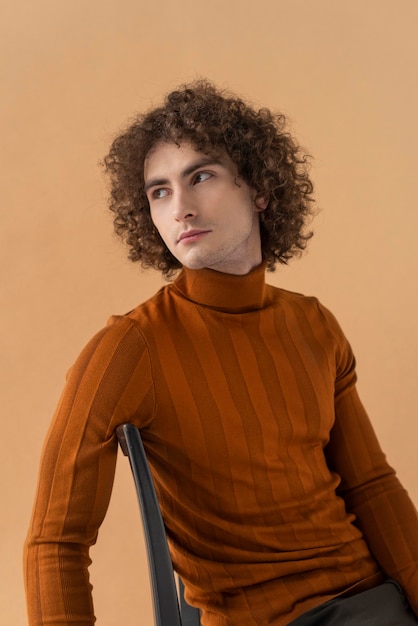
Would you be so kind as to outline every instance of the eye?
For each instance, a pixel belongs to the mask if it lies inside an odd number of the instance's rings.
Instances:
[[[197,184],[203,182],[212,177],[212,174],[208,172],[202,171],[203,172],[199,172],[194,176],[193,180],[193,184]]]
[[[160,188],[153,190],[151,195],[152,199],[156,199],[157,200],[166,197],[168,194],[168,190],[164,188]]]

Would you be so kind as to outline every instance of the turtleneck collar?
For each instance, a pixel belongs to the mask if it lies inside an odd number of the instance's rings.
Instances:
[[[270,303],[271,291],[265,281],[265,272],[266,264],[262,263],[246,275],[240,275],[228,274],[209,269],[192,270],[184,267],[172,285],[185,297],[200,305],[231,313],[242,313],[262,309]]]

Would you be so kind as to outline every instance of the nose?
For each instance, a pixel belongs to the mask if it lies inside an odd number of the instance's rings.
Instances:
[[[174,219],[179,222],[183,221],[188,220],[196,215],[196,208],[190,196],[185,189],[177,189],[173,195],[172,206],[172,210]]]

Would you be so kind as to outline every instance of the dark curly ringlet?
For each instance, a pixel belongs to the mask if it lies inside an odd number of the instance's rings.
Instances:
[[[286,264],[289,259],[303,251],[312,233],[306,230],[306,223],[312,212],[313,186],[308,174],[309,159],[286,129],[286,119],[281,113],[275,114],[264,108],[256,110],[238,98],[218,89],[207,81],[197,81],[179,88],[167,96],[162,106],[140,115],[114,141],[104,161],[105,170],[110,176],[111,187],[109,205],[114,214],[114,230],[129,246],[129,258],[133,261],[140,261],[143,267],[154,267],[169,276],[182,265],[167,248],[153,224],[144,187],[144,162],[149,151],[160,141],[177,143],[188,142],[197,150],[214,156],[226,152],[237,167],[238,175],[260,196],[269,197],[268,207],[260,213],[262,251],[269,270],[273,271],[277,262]]]

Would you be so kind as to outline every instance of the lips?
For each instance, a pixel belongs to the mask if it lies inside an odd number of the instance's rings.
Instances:
[[[179,235],[179,239],[178,237],[178,242],[182,241],[186,243],[188,241],[195,241],[199,239],[211,231],[207,230],[199,229],[193,229],[195,230],[185,231]]]

